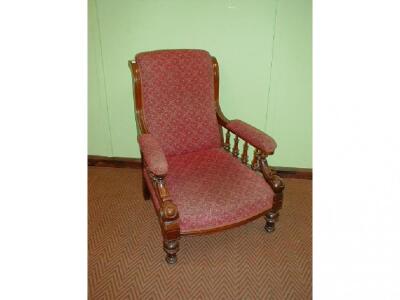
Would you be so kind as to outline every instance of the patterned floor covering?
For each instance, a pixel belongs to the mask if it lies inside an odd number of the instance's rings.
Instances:
[[[88,243],[89,259],[88,268],[89,276],[88,281],[89,299],[312,299],[312,180],[285,179],[286,185],[284,203],[276,231],[268,235],[263,229],[265,222],[263,218],[239,227],[211,235],[181,238],[177,265],[169,265],[165,262],[159,226],[151,201],[146,201],[141,197],[141,170],[123,168],[89,167],[88,176],[88,195],[89,221]]]

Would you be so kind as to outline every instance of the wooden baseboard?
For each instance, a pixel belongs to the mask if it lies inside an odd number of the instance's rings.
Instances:
[[[89,155],[88,158],[88,166],[105,167],[126,168],[131,168],[140,169],[141,167],[141,159],[139,158],[131,158],[113,157],[97,156]]]
[[[140,169],[141,167],[141,158],[134,158],[112,157],[98,156],[88,155],[88,166],[103,167],[125,168],[129,168]],[[281,167],[275,167],[271,166],[271,169],[277,173],[280,177],[287,178],[307,179],[312,180],[312,169],[301,168]]]
[[[302,168],[287,167],[271,166],[271,169],[277,173],[280,177],[284,178],[288,178],[307,179],[312,180],[312,169]]]

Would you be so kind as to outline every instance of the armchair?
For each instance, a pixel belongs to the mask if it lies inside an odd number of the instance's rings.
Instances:
[[[143,169],[143,190],[145,199],[151,199],[155,208],[161,228],[166,261],[171,264],[176,263],[180,236],[206,234],[226,229],[246,223],[264,215],[266,219],[265,231],[272,232],[275,228],[275,223],[282,205],[284,184],[280,178],[271,172],[266,160],[267,156],[273,154],[276,147],[275,141],[265,133],[239,120],[228,120],[222,112],[219,103],[219,72],[217,60],[204,50],[160,50],[136,54],[135,61],[129,61],[134,87],[135,116]],[[254,155],[250,164],[248,151],[250,144],[254,149]],[[235,136],[231,146],[231,134]]]

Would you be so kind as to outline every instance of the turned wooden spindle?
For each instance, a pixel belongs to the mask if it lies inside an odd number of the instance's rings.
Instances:
[[[239,138],[236,134],[234,140],[234,146],[232,152],[233,156],[238,157],[239,153]]]
[[[248,143],[247,141],[244,143],[243,150],[241,158],[242,163],[247,165],[248,161],[248,153],[247,155],[248,147]]]
[[[251,168],[254,170],[257,170],[259,166],[258,164],[259,154],[260,151],[257,149],[254,150],[253,159],[251,164]]]
[[[226,132],[224,147],[225,150],[229,152],[230,150],[230,132],[228,129]]]

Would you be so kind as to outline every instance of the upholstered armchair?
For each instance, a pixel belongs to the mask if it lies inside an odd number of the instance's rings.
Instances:
[[[171,264],[176,263],[180,237],[184,235],[206,234],[226,229],[246,223],[262,216],[266,218],[265,231],[270,232],[274,231],[278,212],[282,205],[282,193],[284,186],[282,180],[271,171],[266,160],[267,156],[273,154],[277,144],[270,136],[240,120],[228,120],[223,114],[219,105],[219,72],[217,60],[204,50],[160,50],[136,54],[135,61],[129,61],[134,87],[135,111],[136,122],[143,169],[143,180],[144,198],[152,200],[161,228],[164,249],[166,253],[166,261]],[[250,163],[248,154],[250,144],[254,149],[254,155]]]

